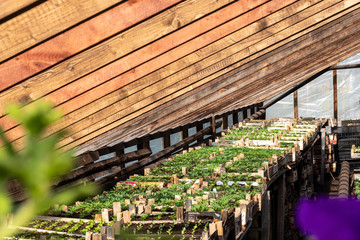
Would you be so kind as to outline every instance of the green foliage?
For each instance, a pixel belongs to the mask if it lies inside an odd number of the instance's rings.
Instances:
[[[45,138],[43,137],[47,129],[51,124],[60,119],[62,113],[52,108],[50,103],[40,101],[32,107],[22,108],[12,104],[8,109],[9,116],[17,120],[24,128],[26,132],[26,139],[25,146],[21,149],[16,149],[8,139],[0,128],[0,138],[3,146],[0,151],[0,238],[12,235],[15,230],[7,227],[7,216],[13,213],[13,225],[24,225],[31,220],[34,215],[42,213],[56,203],[69,203],[82,195],[92,193],[94,189],[93,186],[79,187],[61,192],[55,192],[52,188],[52,181],[68,171],[72,169],[74,163],[71,151],[66,152],[58,150],[56,145],[65,133],[61,131]],[[28,199],[18,206],[15,207],[7,194],[6,187],[6,183],[12,179],[17,179],[22,186]]]

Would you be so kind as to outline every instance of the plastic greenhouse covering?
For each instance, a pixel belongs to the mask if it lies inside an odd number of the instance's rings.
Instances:
[[[308,84],[298,90],[298,109],[300,117],[331,118],[334,118],[333,99],[333,75],[332,71],[328,71]],[[338,103],[338,120],[345,119],[356,119],[360,118],[360,69],[347,69],[345,70],[337,70],[337,81]],[[278,117],[294,117],[293,104],[293,94],[291,94],[267,109],[266,115],[267,119]],[[338,65],[359,64],[360,62],[360,52],[338,63]]]

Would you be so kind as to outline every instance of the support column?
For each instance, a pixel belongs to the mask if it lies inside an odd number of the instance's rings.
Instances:
[[[263,203],[262,204],[262,208],[261,213],[262,211],[262,218],[261,223],[262,221],[261,232],[261,240],[269,240],[270,238],[270,224],[271,218],[270,214],[271,212],[270,205],[271,207],[270,200],[270,190],[267,190],[264,195]]]
[[[238,113],[236,110],[232,115],[233,121],[233,125],[237,124],[239,121],[238,117]]]
[[[212,131],[212,136],[214,141],[215,141],[216,135],[216,126],[215,117],[212,113],[211,121]]]
[[[277,217],[278,215],[277,224],[277,240],[284,240],[285,231],[284,227],[285,215],[285,200],[286,192],[285,177],[285,173],[280,177],[279,182],[278,198],[278,202]]]
[[[242,112],[243,119],[244,121],[247,117],[247,108],[243,109]]]
[[[189,137],[188,132],[188,126],[185,126],[182,131],[182,140],[183,140]],[[183,149],[187,149],[188,147],[188,145],[184,145]]]
[[[333,70],[333,105],[334,115],[334,119],[336,119],[337,121],[338,115],[338,105],[337,88],[337,70]]]
[[[293,95],[294,99],[294,118],[298,119],[296,118],[300,117],[298,115],[298,93],[297,91],[298,90],[294,91]]]
[[[222,119],[223,123],[223,130],[224,130],[228,128],[228,115],[224,114],[226,115],[223,115]]]
[[[196,127],[196,131],[198,132],[202,130],[203,128],[203,124],[201,123],[202,124],[198,124]],[[200,143],[203,139],[203,137],[202,137],[198,139],[197,142],[198,143]]]
[[[164,149],[165,149],[170,146],[170,132],[165,132],[163,138],[163,143]]]

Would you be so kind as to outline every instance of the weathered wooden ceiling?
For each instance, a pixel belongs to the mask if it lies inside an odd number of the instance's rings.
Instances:
[[[159,0],[76,0],[49,0],[45,1],[25,0],[5,0],[0,4],[7,7],[0,10],[0,124],[10,139],[20,148],[23,143],[23,131],[6,114],[4,106],[10,102],[16,102],[28,107],[41,98],[50,100],[65,113],[64,119],[55,125],[47,134],[52,134],[61,129],[68,129],[71,134],[60,142],[59,147],[66,149],[75,147],[80,153],[181,125],[216,114],[263,101],[299,83],[314,74],[359,51],[360,47],[360,4],[358,0]]]

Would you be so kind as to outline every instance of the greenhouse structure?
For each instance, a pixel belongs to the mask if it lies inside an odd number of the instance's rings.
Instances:
[[[63,239],[110,240],[121,239],[234,240],[360,239],[360,134],[360,0],[1,0],[0,8],[0,239]]]

